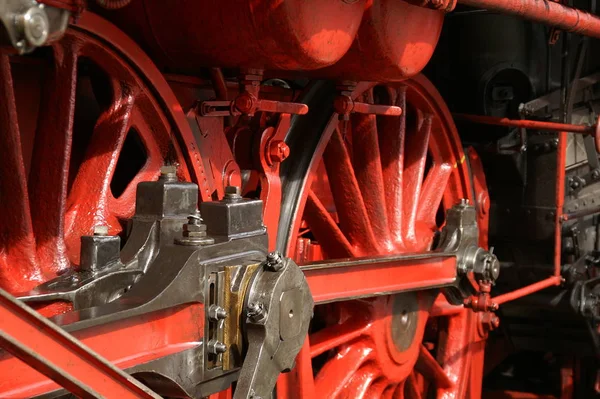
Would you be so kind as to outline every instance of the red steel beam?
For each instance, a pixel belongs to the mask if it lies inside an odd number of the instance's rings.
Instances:
[[[23,303],[0,288],[0,345],[9,352],[81,398],[90,399],[101,397],[131,399],[160,399],[160,397],[129,375],[117,368],[57,326]]]
[[[554,1],[548,0],[458,0],[459,3],[473,7],[480,8],[520,17],[533,21],[556,27],[564,31],[576,33],[591,37],[600,38],[600,18],[587,12],[566,6]]]
[[[309,285],[315,303],[321,303],[345,300],[360,297],[404,291],[438,287],[450,284],[456,280],[456,272],[457,268],[455,256],[439,254],[422,255],[360,259],[350,259],[343,261],[322,262],[306,265],[302,267]]]
[[[204,315],[202,304],[188,304],[103,325],[71,333],[74,337],[120,369],[125,369],[186,350],[198,346],[202,336]],[[0,353],[0,375],[11,378],[0,378],[0,399],[19,399],[36,396],[60,389],[59,385],[25,363],[7,353]],[[7,318],[9,314],[2,305],[3,310],[0,316],[0,329],[6,334],[21,341],[26,339],[38,353],[44,355],[48,351],[59,351],[59,356],[53,359],[55,363],[74,376],[81,372],[64,357],[67,352],[57,346],[54,335],[44,335],[41,340],[32,342],[33,335],[23,336],[24,332],[35,334],[29,327],[25,329],[23,323],[15,324]],[[133,397],[107,394],[103,397],[112,398]]]

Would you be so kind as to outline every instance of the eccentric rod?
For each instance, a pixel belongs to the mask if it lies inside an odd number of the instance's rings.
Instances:
[[[556,27],[562,30],[596,38],[600,38],[600,18],[597,17],[587,12],[566,6],[554,1],[546,0],[458,0],[459,3],[473,7],[495,11],[520,17],[544,24]]]

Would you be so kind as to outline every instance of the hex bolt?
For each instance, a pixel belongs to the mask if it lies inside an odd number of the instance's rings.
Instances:
[[[160,176],[159,180],[161,181],[170,182],[174,182],[178,180],[176,175],[177,167],[173,165],[166,165],[160,168]]]
[[[290,149],[288,145],[284,141],[280,140],[275,140],[269,144],[269,155],[272,162],[276,163],[280,163],[289,157],[290,153]]]
[[[283,258],[280,252],[278,251],[273,251],[267,255],[267,257],[265,265],[266,270],[277,272],[283,268],[284,266]]]
[[[104,225],[98,225],[93,227],[93,235],[96,236],[108,236],[108,226]]]
[[[241,188],[237,186],[226,186],[224,192],[225,192],[224,199],[227,202],[237,202],[241,200],[242,199],[241,192]]]
[[[179,245],[197,246],[198,245],[209,245],[214,244],[214,238],[207,236],[207,227],[202,221],[199,211],[197,209],[195,213],[188,216],[188,223],[182,225],[182,238],[176,238],[175,243]]]
[[[249,320],[253,323],[259,323],[263,321],[266,317],[266,313],[263,304],[254,302],[251,302],[248,306],[246,315]]]
[[[468,199],[464,198],[463,197],[460,201],[460,205],[465,206],[471,205],[470,204],[470,203]]]
[[[216,355],[224,353],[227,351],[227,345],[219,341],[215,340],[212,340],[208,342],[207,347],[209,353]]]
[[[222,307],[214,304],[209,307],[208,315],[210,320],[213,321],[217,321],[225,319],[227,316],[227,311]]]

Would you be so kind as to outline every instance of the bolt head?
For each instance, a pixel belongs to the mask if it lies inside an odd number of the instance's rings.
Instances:
[[[247,93],[243,93],[236,98],[234,102],[235,108],[242,113],[247,114],[251,113],[253,109],[255,101],[254,100],[251,95]]]
[[[341,115],[347,115],[351,113],[354,106],[352,98],[346,95],[338,95],[334,100],[333,106],[335,111],[336,112]]]
[[[177,174],[176,176],[177,167],[173,165],[166,165],[161,167],[160,172],[160,180],[172,182],[173,181],[177,181]]]
[[[266,269],[271,271],[276,272],[280,270],[284,267],[283,257],[279,251],[273,251],[267,255],[266,263],[265,265]]]
[[[241,196],[241,188],[238,186],[226,186],[224,191],[225,195],[230,195]]]
[[[276,140],[271,143],[269,147],[269,154],[272,161],[278,163],[282,162],[289,157],[290,153],[290,149],[288,145],[284,141],[280,140]]]
[[[247,313],[246,315],[250,322],[255,323],[259,323],[265,320],[266,316],[266,311],[265,313],[264,305],[260,303],[253,302],[248,305],[247,309]]]

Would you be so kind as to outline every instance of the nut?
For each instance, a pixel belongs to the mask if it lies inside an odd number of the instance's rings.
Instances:
[[[223,307],[216,305],[210,305],[208,313],[209,319],[213,321],[217,321],[225,319],[227,316],[227,312]]]
[[[248,305],[246,315],[250,322],[258,324],[262,323],[266,318],[266,312],[264,308],[264,304],[253,302]]]
[[[166,165],[161,167],[160,172],[160,180],[165,181],[171,182],[173,181],[177,181],[177,174],[176,176],[177,167],[173,165]]]
[[[279,251],[273,251],[267,255],[267,257],[265,265],[266,270],[276,272],[280,270],[284,267],[283,257]]]
[[[251,114],[253,110],[255,103],[254,98],[250,94],[246,93],[241,93],[234,101],[234,107],[240,112],[244,114]]]
[[[227,200],[237,200],[242,198],[241,193],[241,188],[238,186],[226,186],[224,192],[226,201]]]
[[[210,340],[207,345],[208,352],[216,355],[224,353],[227,351],[227,345],[219,341],[214,340]]]
[[[276,140],[269,144],[269,155],[272,162],[277,163],[282,162],[289,157],[290,153],[290,149],[288,145],[284,141],[280,140]]]
[[[207,226],[203,224],[189,224],[189,223],[183,225],[183,231],[186,232],[190,233],[195,232],[204,232],[204,234],[207,230]]]

